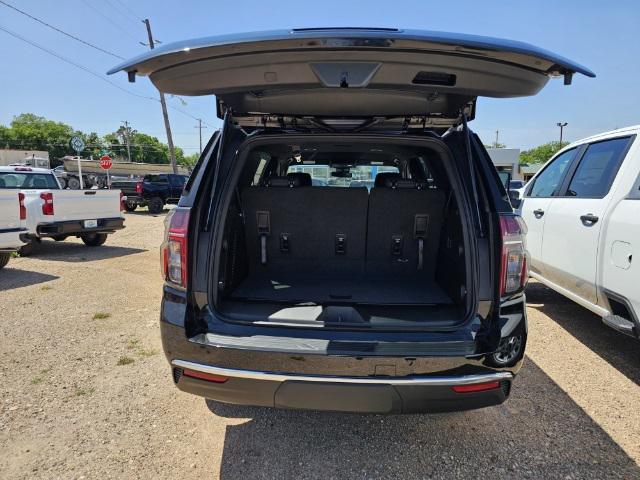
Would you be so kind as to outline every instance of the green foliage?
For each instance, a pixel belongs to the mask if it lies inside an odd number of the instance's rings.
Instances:
[[[127,159],[126,137],[129,137],[131,160],[137,162],[160,164],[166,164],[170,162],[168,146],[155,137],[132,130],[128,131],[123,127],[102,137],[95,132],[86,133],[75,130],[69,125],[59,122],[52,121],[34,114],[28,113],[15,116],[9,127],[0,124],[0,148],[4,148],[48,151],[52,163],[55,167],[56,160],[67,155],[77,155],[69,145],[70,138],[75,135],[80,136],[84,140],[86,147],[81,155],[86,158],[98,158],[105,152],[114,158]],[[181,148],[175,147],[176,163],[181,164],[185,162],[184,152]]]
[[[553,141],[539,146],[529,150],[522,151],[520,154],[519,163],[522,165],[527,165],[540,163],[544,163],[548,160],[561,149],[570,143],[566,142]]]
[[[177,161],[177,163],[186,167],[190,169],[191,171],[199,159],[200,155],[197,153],[195,153],[190,155],[183,157],[182,161]]]

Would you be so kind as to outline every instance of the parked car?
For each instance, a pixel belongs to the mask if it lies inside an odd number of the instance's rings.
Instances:
[[[121,189],[126,198],[125,203],[125,207],[127,211],[132,212],[139,206],[148,206],[149,212],[155,214],[162,212],[164,208],[165,204],[177,204],[188,176],[179,174],[154,174],[152,175],[145,175],[142,180],[132,181],[120,181],[112,183],[112,188]]]
[[[20,224],[26,218],[26,212],[24,204],[24,195],[18,192],[9,190],[0,189],[0,269],[7,265],[12,253],[16,251],[25,243],[23,240],[26,229]],[[2,180],[0,176],[0,187],[2,186]]]
[[[59,242],[70,236],[80,237],[87,246],[100,246],[106,241],[107,235],[123,228],[124,217],[121,212],[122,206],[122,193],[114,190],[88,190],[82,191],[62,190],[55,175],[52,170],[27,167],[0,167],[0,189],[17,191],[21,194],[26,217],[22,222],[27,230],[24,238],[29,242],[20,248],[21,255],[28,255],[33,247],[33,243],[48,236]]]
[[[605,133],[574,142],[555,155],[533,178],[526,187],[521,209],[528,228],[527,239],[531,256],[531,275],[544,284],[602,317],[605,324],[619,331],[636,337],[640,336],[640,268],[636,265],[640,243],[640,147],[637,138],[640,133],[640,125]]]
[[[161,314],[162,341],[178,389],[224,402],[291,408],[388,413],[471,409],[504,402],[522,362],[527,335],[524,287],[527,278],[523,223],[510,206],[508,196],[481,141],[466,124],[475,116],[477,96],[510,97],[534,95],[553,77],[563,76],[567,84],[576,72],[594,76],[589,70],[561,57],[525,44],[476,36],[389,29],[335,29],[329,28],[233,35],[165,45],[111,70],[127,72],[130,80],[146,74],[161,91],[182,95],[215,94],[219,116],[224,118],[222,134],[211,139],[186,185],[177,208],[169,213],[162,254],[165,283]],[[373,188],[348,188],[350,182],[314,188],[310,174],[293,171],[295,165],[329,166],[331,178],[358,178],[374,164],[398,170],[377,174]]]

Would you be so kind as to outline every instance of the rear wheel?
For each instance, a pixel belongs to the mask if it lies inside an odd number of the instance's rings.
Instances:
[[[70,177],[67,181],[67,185],[69,189],[73,189],[76,190],[80,189],[80,182],[78,178],[74,177]]]
[[[5,266],[6,266],[9,260],[11,255],[10,253],[2,252],[0,254],[0,269],[1,269]]]
[[[67,187],[67,180],[64,178],[58,178],[58,180],[62,189],[66,189]]]
[[[137,207],[137,203],[134,201],[126,201],[125,204],[125,209],[127,212],[131,212],[135,211]]]
[[[164,207],[164,203],[162,199],[159,197],[154,197],[149,200],[148,205],[149,212],[153,214],[157,214],[161,213]]]
[[[100,246],[104,244],[107,238],[107,233],[92,233],[90,234],[84,234],[80,236],[85,245],[92,247]]]

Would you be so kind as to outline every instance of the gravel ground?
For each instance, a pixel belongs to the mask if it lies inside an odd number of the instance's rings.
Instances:
[[[432,415],[383,416],[284,411],[221,405],[179,392],[172,384],[169,368],[161,351],[158,324],[161,283],[158,265],[158,248],[162,233],[162,215],[127,214],[126,229],[111,236],[104,247],[91,249],[74,239],[59,243],[45,241],[29,258],[13,259],[0,274],[0,478],[364,478],[554,478],[567,479],[640,478],[640,420],[635,410],[640,403],[640,344],[605,328],[596,316],[536,283],[528,288],[530,333],[527,362],[515,383],[511,399],[505,405],[472,412]]]

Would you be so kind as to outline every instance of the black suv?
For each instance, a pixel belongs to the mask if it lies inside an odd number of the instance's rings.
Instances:
[[[165,282],[161,316],[162,341],[178,389],[224,402],[291,408],[368,412],[411,412],[461,410],[500,404],[509,396],[512,382],[522,363],[527,335],[524,287],[528,276],[523,221],[513,213],[506,192],[480,140],[466,125],[475,115],[477,96],[510,97],[534,95],[554,76],[569,84],[575,72],[595,76],[588,69],[528,44],[473,36],[397,29],[339,29],[307,29],[210,38],[163,46],[113,69],[127,71],[130,80],[146,74],[161,91],[179,95],[215,94],[223,129],[208,144],[186,186],[178,207],[169,214],[163,251]]]

